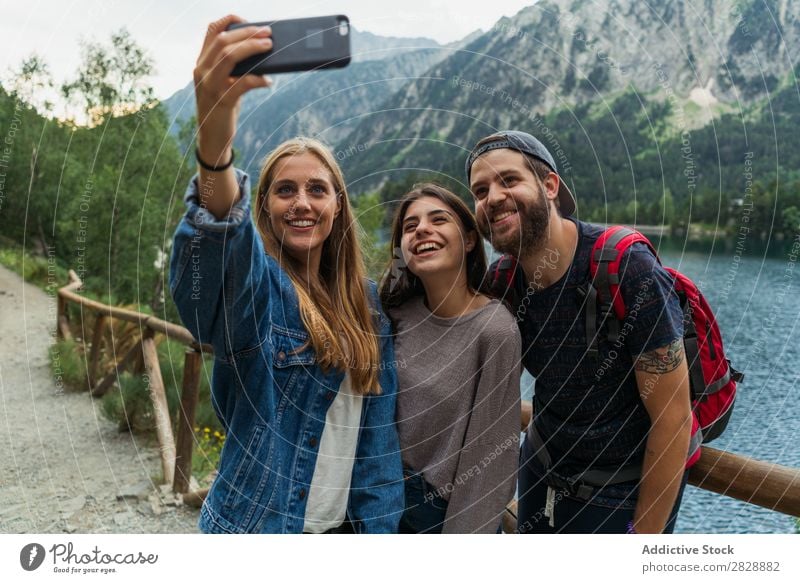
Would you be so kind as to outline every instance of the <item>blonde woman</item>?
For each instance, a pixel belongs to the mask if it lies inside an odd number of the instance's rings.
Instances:
[[[233,143],[240,97],[250,89],[269,85],[268,79],[252,76],[235,79],[228,75],[236,61],[271,48],[270,30],[251,27],[225,32],[227,25],[242,20],[230,15],[210,25],[194,74],[199,125],[197,154],[199,173],[190,183],[186,196],[187,212],[175,234],[169,285],[183,322],[200,342],[213,345],[215,356],[212,390],[214,407],[227,432],[218,475],[201,510],[200,529],[209,533],[396,532],[403,505],[402,472],[395,424],[396,379],[389,323],[378,306],[376,285],[366,279],[343,176],[330,151],[316,140],[300,138],[284,143],[267,156],[258,181],[254,223],[251,217],[248,176],[233,167]]]

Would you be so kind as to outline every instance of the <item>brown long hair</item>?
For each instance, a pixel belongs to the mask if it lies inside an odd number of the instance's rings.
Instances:
[[[258,183],[256,225],[267,252],[278,260],[291,279],[298,295],[301,319],[309,335],[309,343],[316,353],[317,363],[325,370],[332,368],[349,371],[354,391],[360,394],[380,394],[379,377],[380,349],[369,306],[364,263],[358,242],[357,223],[354,219],[341,170],[329,149],[321,142],[311,138],[299,137],[284,142],[274,149],[264,160]],[[324,164],[331,173],[335,194],[341,198],[341,210],[334,220],[330,234],[323,244],[319,282],[308,284],[301,278],[302,268],[299,262],[280,250],[280,243],[273,230],[271,221],[267,213],[267,203],[276,165],[283,157],[311,153]]]
[[[476,245],[466,254],[466,282],[469,290],[475,292],[486,292],[488,287],[487,274],[487,262],[482,239],[478,231],[475,216],[463,201],[448,189],[432,183],[421,183],[414,186],[401,200],[394,217],[392,225],[391,248],[393,252],[393,257],[382,279],[380,290],[380,298],[385,310],[399,306],[414,297],[424,295],[425,291],[421,280],[405,267],[396,264],[403,257],[400,251],[403,232],[403,221],[410,205],[417,200],[424,197],[432,197],[441,201],[451,208],[459,219],[465,235],[475,232],[477,237]]]

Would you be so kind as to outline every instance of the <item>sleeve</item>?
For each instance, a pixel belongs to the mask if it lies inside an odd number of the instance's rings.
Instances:
[[[404,508],[404,487],[399,442],[395,422],[396,396],[398,387],[391,326],[381,309],[377,307],[381,333],[381,372],[379,376],[381,394],[368,396],[369,403],[356,454],[356,462],[351,483],[350,506],[356,532],[369,534],[384,533],[396,533]]]
[[[170,290],[182,321],[198,342],[213,345],[216,358],[223,358],[257,345],[259,341],[260,319],[268,316],[269,291],[268,272],[268,259],[250,216],[249,178],[244,172],[236,170],[241,196],[226,217],[219,220],[200,203],[198,175],[191,180],[184,198],[187,209],[176,230],[173,241],[169,280]]]
[[[511,321],[508,326],[512,333],[496,331],[489,336],[479,377],[475,401],[468,426],[465,446],[460,455],[452,491],[449,500],[443,533],[475,533],[492,534],[498,532],[505,508],[514,496],[516,486],[519,455],[520,427],[520,383],[519,366],[521,346],[520,335]]]
[[[674,279],[664,268],[646,245],[637,242],[627,250],[620,267],[620,289],[626,308],[626,316],[620,329],[631,357],[635,360],[642,354],[667,345],[683,336],[683,317],[679,299],[674,289]]]

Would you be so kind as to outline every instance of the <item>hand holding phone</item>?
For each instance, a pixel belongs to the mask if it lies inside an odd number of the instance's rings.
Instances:
[[[241,77],[231,77],[230,72],[238,61],[273,48],[270,28],[244,27],[227,32],[227,27],[233,23],[243,23],[243,19],[234,15],[229,15],[210,24],[194,70],[194,80],[198,129],[197,140],[197,157],[212,167],[223,166],[233,159],[232,145],[235,134],[241,96],[249,90],[270,85],[270,80],[262,76],[248,75]],[[200,164],[198,169],[203,189],[204,203],[207,209],[218,218],[224,217],[239,196],[239,188],[233,166],[227,165],[224,170],[211,172]]]
[[[267,50],[243,59],[237,63],[230,74],[236,76],[251,74],[257,75],[345,67],[350,63],[350,29],[348,17],[341,15],[331,15],[318,17],[249,23],[231,23],[226,30],[235,31],[247,27],[270,27],[274,45],[271,50]]]
[[[237,78],[230,77],[230,71],[238,61],[273,48],[270,28],[252,26],[226,32],[227,27],[233,23],[244,23],[243,19],[237,16],[229,15],[210,24],[207,31],[193,74],[194,80],[198,127],[198,150],[200,155],[211,164],[216,165],[230,159],[230,148],[236,129],[239,102],[242,95],[251,89],[270,86],[271,82],[268,78],[253,75]]]

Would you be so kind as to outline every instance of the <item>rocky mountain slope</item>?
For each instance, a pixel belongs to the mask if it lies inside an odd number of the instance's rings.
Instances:
[[[297,135],[314,135],[332,146],[342,141],[356,126],[363,112],[371,111],[389,96],[401,89],[408,81],[421,75],[434,64],[449,55],[453,46],[442,46],[430,39],[384,37],[352,29],[352,63],[344,69],[273,76],[274,85],[270,90],[253,92],[245,96],[242,105],[240,129],[236,141],[239,163],[255,175],[259,162],[268,151],[280,142]],[[195,114],[193,88],[190,84],[164,102],[173,123],[173,131],[178,131],[179,126]]]
[[[666,132],[678,133],[702,127],[725,112],[746,112],[780,87],[792,73],[800,36],[799,5],[785,0],[667,0],[657,3],[643,3],[632,0],[543,0],[510,18],[501,19],[492,29],[406,85],[380,108],[364,114],[362,123],[347,139],[348,144],[359,144],[361,153],[346,160],[350,180],[375,176],[375,168],[386,169],[393,178],[395,168],[425,169],[461,174],[453,160],[460,160],[478,137],[500,128],[519,127],[548,138],[551,147],[563,153],[561,164],[568,166],[576,146],[602,152],[624,138],[631,125],[651,116],[651,109],[662,113],[635,130],[652,133],[651,146]],[[626,117],[614,119],[610,134],[591,136],[588,145],[581,137],[581,127],[599,117],[613,115],[617,98],[632,91],[643,104],[638,111],[625,106]],[[561,110],[568,116],[553,127],[547,116]],[[668,104],[666,112],[658,104]]]

